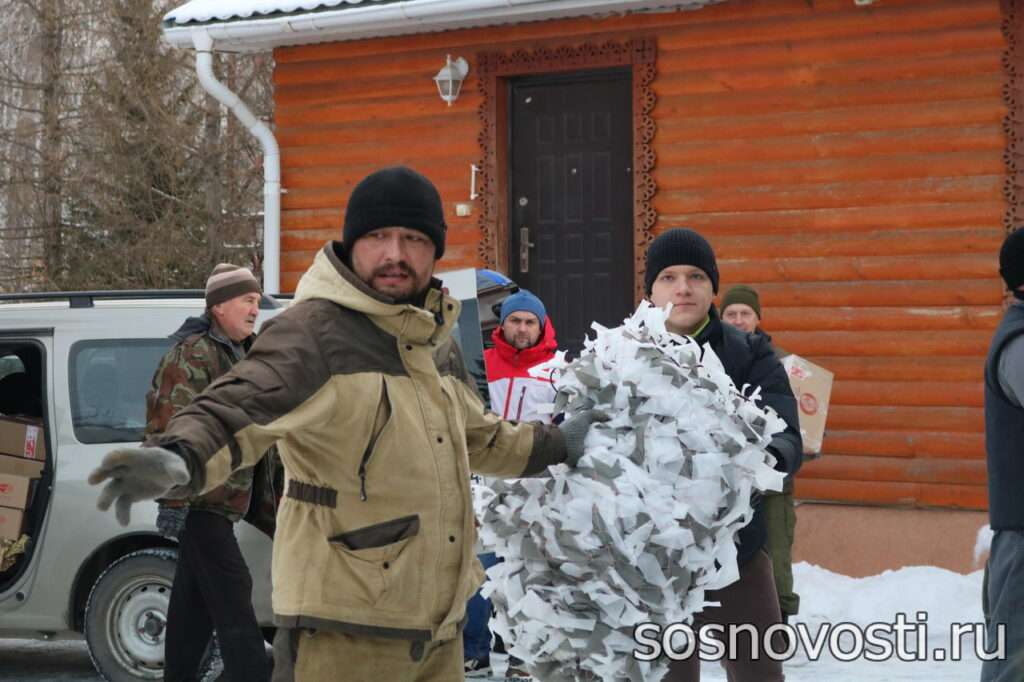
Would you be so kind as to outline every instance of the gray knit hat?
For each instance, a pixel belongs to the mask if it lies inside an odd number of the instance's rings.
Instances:
[[[250,270],[233,264],[221,263],[215,266],[206,282],[205,297],[207,308],[212,307],[236,297],[249,293],[263,294],[260,285]]]

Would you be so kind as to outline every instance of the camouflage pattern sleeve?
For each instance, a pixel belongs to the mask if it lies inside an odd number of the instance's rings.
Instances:
[[[147,422],[145,433],[147,439],[154,434],[163,432],[172,416],[185,407],[213,381],[214,366],[217,362],[216,353],[205,343],[186,340],[173,347],[162,359],[153,377],[151,387],[146,397],[146,416]]]

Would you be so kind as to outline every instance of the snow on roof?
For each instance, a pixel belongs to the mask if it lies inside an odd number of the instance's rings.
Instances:
[[[164,24],[182,25],[192,23],[204,23],[214,21],[226,21],[271,15],[313,11],[334,8],[344,5],[357,5],[363,2],[386,2],[395,0],[192,0],[170,12],[164,17]]]
[[[700,8],[724,0],[192,0],[166,14],[163,20],[164,38],[173,45],[188,48],[193,46],[193,31],[204,31],[213,41],[216,49],[231,51],[256,51],[281,46],[402,35],[561,18]]]

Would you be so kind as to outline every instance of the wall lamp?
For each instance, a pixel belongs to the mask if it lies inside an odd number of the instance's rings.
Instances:
[[[450,106],[457,99],[463,82],[468,74],[469,66],[466,60],[461,57],[453,61],[450,55],[446,56],[446,64],[442,67],[434,78],[441,98]]]

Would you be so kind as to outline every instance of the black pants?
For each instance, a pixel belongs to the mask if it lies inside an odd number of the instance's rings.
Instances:
[[[227,678],[233,682],[264,682],[271,677],[263,640],[251,602],[252,580],[234,535],[232,523],[224,517],[210,512],[190,511],[180,538],[178,560],[168,608],[165,650],[165,682],[192,682],[197,679],[201,660],[215,628],[217,633]]]

